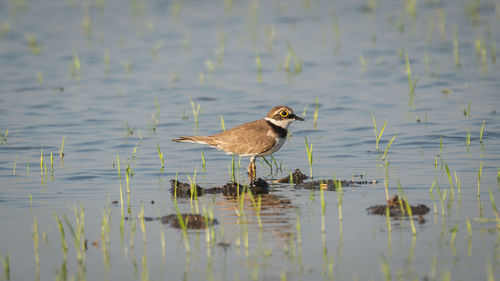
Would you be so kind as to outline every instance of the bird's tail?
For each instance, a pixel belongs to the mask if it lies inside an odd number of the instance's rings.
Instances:
[[[187,142],[203,144],[211,145],[211,143],[210,138],[209,138],[205,136],[182,136],[176,139],[172,139],[173,142]]]

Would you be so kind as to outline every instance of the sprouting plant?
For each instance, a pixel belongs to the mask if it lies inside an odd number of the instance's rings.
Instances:
[[[59,151],[59,155],[61,160],[62,160],[64,156],[64,152],[63,152],[65,140],[65,136],[64,134],[62,141],[61,147]]]
[[[123,209],[123,197],[122,180],[121,173],[120,162],[119,155],[117,155],[116,160],[116,162],[115,162],[117,166],[119,180],[120,192],[120,200],[122,211]]]
[[[26,37],[27,40],[31,51],[34,55],[39,55],[41,52],[41,48],[37,41],[37,37],[35,35],[31,34],[27,34]]]
[[[497,178],[496,176],[497,180],[497,185],[500,185],[500,169],[497,169]]]
[[[159,144],[157,144],[157,148],[159,159],[160,157],[162,168],[162,172],[165,166],[165,163],[163,154],[160,149]]]
[[[412,98],[415,91],[415,88],[418,81],[418,78],[413,79],[412,77],[410,61],[408,55],[409,54],[405,52],[405,61],[407,74],[408,76],[409,88],[411,96],[410,97]]]
[[[38,224],[38,220],[35,218],[33,225],[32,231],[34,247],[35,261],[35,262],[38,268],[39,265],[39,237]]]
[[[192,178],[188,173],[188,178],[190,185],[190,189],[191,201],[193,198],[197,199],[197,189],[196,182],[197,168],[195,168],[194,173]]]
[[[0,131],[0,135],[2,142],[3,144],[3,142],[7,143],[7,138],[9,131],[9,129],[6,129],[5,133],[2,133],[1,129]]]
[[[226,130],[225,125],[224,119],[222,114],[220,117],[221,123],[221,127],[224,132]]]
[[[316,97],[315,104],[315,110],[313,120],[314,125],[314,129],[317,129],[317,121],[318,117],[319,109],[318,97]]]
[[[457,68],[461,66],[459,54],[458,43],[458,29],[456,23],[453,27],[453,41],[454,51],[455,65]]]
[[[10,255],[8,254],[4,256],[1,254],[0,253],[0,258],[3,264],[4,272],[4,279],[6,280],[10,280]]]
[[[365,72],[366,71],[368,67],[368,63],[366,59],[365,58],[361,52],[358,57],[359,59],[359,61],[362,67],[362,72]]]
[[[81,72],[80,70],[81,66],[79,57],[77,52],[75,50],[73,53],[73,60],[71,64],[70,65],[70,74],[72,78],[76,78],[78,80],[82,79],[81,78]]]
[[[175,198],[174,201],[174,205],[176,212],[177,218],[179,222],[180,227],[181,227],[183,239],[185,247],[187,253],[190,253],[189,239],[187,233],[187,227],[189,218],[190,217],[186,215],[185,218],[186,216],[185,221],[180,211],[177,202],[177,198]]]
[[[378,132],[377,127],[377,125],[373,112],[371,112],[373,122],[374,126],[374,130],[376,139],[376,150],[379,151],[379,142],[384,131],[387,123],[387,121],[384,121],[384,123],[380,131],[381,132]]]
[[[312,166],[313,162],[313,144],[312,144],[309,146],[306,136],[305,138],[305,142],[306,150],[307,153],[310,170],[310,177],[312,180],[313,176],[313,168]]]
[[[144,206],[142,201],[141,203],[141,208],[138,218],[139,216],[140,225],[143,238],[143,242],[145,243],[147,242],[146,237],[146,230],[144,221]]]
[[[202,147],[201,149],[202,165],[203,172],[207,171],[206,170],[206,166],[205,157],[204,150]]]
[[[416,229],[414,224],[412,210],[410,205],[406,196],[404,196],[403,199],[405,203],[406,211],[407,211],[411,226],[412,230],[412,234],[415,235],[416,235]]]
[[[483,120],[482,126],[480,132],[480,142],[482,145],[483,141],[483,134],[485,126],[485,120]]]
[[[255,57],[255,62],[258,74],[259,73],[263,72],[262,71],[262,63],[260,55],[258,52],[256,52]]]
[[[382,155],[382,160],[386,161],[387,164],[386,156],[391,145],[395,139],[397,135],[396,133],[393,137],[388,143],[384,152],[383,157]]]
[[[195,121],[195,123],[196,127],[199,123],[199,117],[200,105],[199,103],[196,107],[192,98],[190,97],[189,97],[194,119]]]
[[[302,63],[298,57],[297,56],[295,52],[289,44],[288,49],[287,56],[282,66],[282,67],[286,72],[291,73],[297,74],[301,72],[302,68]],[[294,68],[291,68],[291,64],[293,60],[294,66]]]
[[[470,111],[472,102],[471,101],[466,109],[464,105],[464,107],[462,107],[463,111],[463,115],[467,117],[470,117]]]
[[[324,233],[325,231],[325,222],[326,206],[324,194],[324,189],[320,183],[320,193],[321,211],[322,218],[321,221],[321,232]]]
[[[466,138],[467,151],[470,152],[471,140],[471,130],[472,129],[468,128],[467,127]]]
[[[54,217],[55,217],[60,234],[61,238],[61,246],[63,254],[64,255],[66,255],[68,250],[67,244],[66,241],[64,228],[62,224],[62,222],[56,213],[54,213]]]
[[[13,167],[13,175],[15,175],[16,171],[16,167],[18,159],[18,155],[16,155],[16,156]]]
[[[480,185],[482,174],[483,162],[481,159],[479,170],[478,168],[478,172],[477,189],[477,196],[479,199],[480,195]]]
[[[152,48],[151,53],[154,58],[158,53],[160,49],[164,46],[165,42],[165,40],[161,40],[156,43],[155,44]]]

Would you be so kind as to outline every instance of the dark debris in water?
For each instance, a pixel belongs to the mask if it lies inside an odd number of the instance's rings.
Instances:
[[[205,217],[200,214],[194,214],[182,213],[180,215],[185,223],[187,223],[186,228],[189,229],[204,229],[211,225],[218,224],[217,219],[213,219],[207,218],[208,226]],[[181,226],[177,214],[171,214],[166,216],[158,217],[154,217],[144,216],[144,221],[149,222],[160,220],[162,224],[167,224],[175,228],[181,228]],[[130,217],[125,217],[125,220],[130,220]]]
[[[222,194],[226,196],[234,196],[245,191],[247,187],[233,182],[230,182],[222,186],[219,186],[207,188],[203,188],[196,184],[196,188],[192,188],[190,184],[181,182],[177,180],[173,179],[170,181],[171,185],[171,193],[181,197],[190,197],[192,192],[196,191],[196,196],[201,196],[207,194]],[[337,186],[348,187],[358,186],[376,183],[376,181],[358,180],[351,179],[349,180],[317,180],[305,182],[303,181],[309,178],[298,169],[296,169],[292,175],[294,185],[295,183],[295,188],[313,189],[336,190]],[[258,178],[248,187],[253,194],[267,194],[269,191],[269,185],[264,179]],[[281,179],[275,180],[274,183],[290,183],[290,175]]]
[[[275,183],[290,183],[290,180],[292,177],[293,183],[298,184],[303,183],[305,179],[308,179],[308,176],[304,174],[298,169],[297,169],[291,174],[291,178],[290,176],[286,177],[273,181]]]
[[[204,229],[210,226],[218,223],[215,217],[212,221],[209,217],[206,221],[205,217],[199,214],[190,214],[184,213],[180,215],[185,224],[186,222],[186,229]],[[163,224],[167,224],[175,228],[182,228],[177,214],[172,214],[160,217]]]
[[[196,184],[196,195],[201,196],[205,194],[222,194],[228,196],[236,195],[244,191],[245,187],[237,184],[233,182],[229,182],[222,186],[213,187],[209,188],[202,188]],[[170,181],[171,185],[171,189],[170,190],[172,194],[175,194],[180,197],[190,197],[192,190],[194,191],[189,184],[178,181],[174,179]],[[269,185],[264,179],[259,178],[253,183],[248,187],[253,194],[265,194],[269,192]]]
[[[387,201],[387,205],[378,205],[372,206],[367,209],[370,214],[377,215],[386,215],[386,210],[388,206],[389,209],[389,215],[392,217],[401,217],[406,211],[406,202],[402,199],[400,199],[396,194]],[[430,208],[422,204],[414,206],[410,206],[413,216],[420,216],[424,215],[430,211]],[[425,222],[425,218],[424,220],[421,216],[418,221]]]

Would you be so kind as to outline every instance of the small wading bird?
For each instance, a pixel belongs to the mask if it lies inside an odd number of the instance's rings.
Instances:
[[[176,142],[187,142],[205,144],[226,152],[229,154],[236,154],[242,156],[250,156],[250,162],[247,169],[250,184],[253,184],[256,179],[256,168],[255,163],[256,157],[269,155],[280,149],[286,140],[289,124],[296,120],[303,121],[304,119],[295,115],[292,109],[286,106],[274,106],[268,113],[265,118],[240,125],[214,135],[206,136],[182,136],[171,141]]]

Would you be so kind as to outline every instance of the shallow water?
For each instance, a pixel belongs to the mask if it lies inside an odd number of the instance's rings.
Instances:
[[[500,203],[498,175],[500,164],[499,69],[495,54],[499,39],[499,3],[466,1],[418,1],[413,16],[410,1],[347,1],[336,3],[321,1],[266,2],[196,1],[189,2],[137,1],[124,2],[107,0],[84,3],[69,1],[61,3],[0,1],[0,131],[8,136],[0,143],[0,258],[10,257],[8,274],[5,269],[0,280],[67,280],[158,280],[167,278],[177,280],[316,280],[320,279],[363,280],[415,279],[440,280],[483,280],[500,276],[499,221],[490,198]],[[227,128],[263,117],[273,105],[287,104],[307,120],[291,124],[291,138],[274,156],[281,171],[258,160],[257,175],[267,179],[284,177],[298,168],[309,175],[304,136],[313,147],[313,178],[372,179],[378,183],[344,188],[340,221],[337,191],[324,191],[325,212],[322,216],[321,193],[277,183],[263,199],[260,213],[247,195],[242,204],[221,195],[207,195],[193,201],[170,195],[170,180],[177,177],[185,183],[196,172],[196,183],[208,188],[229,182],[232,157],[211,148],[169,142],[180,135],[209,135],[221,130],[221,115]],[[386,217],[368,215],[366,207],[386,203],[385,180],[390,195],[397,194],[399,183],[410,204],[425,204],[431,208],[422,225],[415,221],[415,236],[408,219],[391,219],[389,231]],[[181,230],[154,221],[141,223],[141,215],[155,217],[176,213],[175,201],[182,212],[212,213],[219,223],[208,230],[189,230],[186,242]],[[84,235],[88,248],[79,260],[70,225],[76,227],[75,209],[84,209]],[[418,79],[414,94],[410,93],[404,53],[409,57],[413,81]],[[375,116],[379,132],[387,120],[377,153],[371,113]],[[297,72],[292,58],[289,72],[284,69],[291,48],[302,65]],[[102,221],[109,216],[109,244],[103,244]],[[195,124],[189,97],[200,107],[199,124]],[[110,203],[121,200],[117,160],[119,155],[124,205]],[[125,176],[127,163],[133,172],[127,197]],[[60,216],[66,236],[62,239],[54,214]],[[244,181],[247,159],[242,157],[240,177]],[[64,162],[57,156],[64,137]],[[454,25],[460,64],[456,67]],[[381,156],[395,134],[385,162]],[[165,168],[161,167],[157,144],[165,158]],[[313,124],[316,102],[318,107],[317,127]],[[454,196],[446,172],[447,163],[452,180]],[[40,169],[41,153],[48,170]],[[66,255],[61,247],[63,239],[69,247]],[[256,57],[261,59],[261,71],[257,68]],[[202,167],[202,152],[205,157],[206,171]],[[484,120],[485,126],[480,144],[480,132]],[[470,128],[470,147],[465,143]],[[460,194],[454,172],[460,180]],[[478,170],[481,174],[478,195]]]

